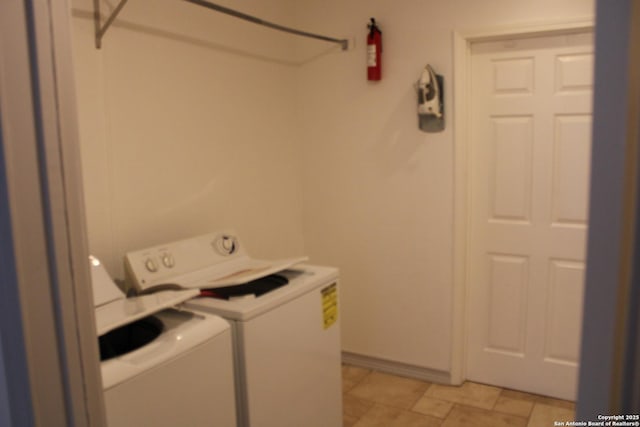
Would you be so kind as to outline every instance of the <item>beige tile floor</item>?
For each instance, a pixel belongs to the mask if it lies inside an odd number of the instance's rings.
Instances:
[[[462,386],[447,386],[383,373],[349,365],[342,365],[343,389],[344,427],[454,427],[463,426],[486,427],[542,427],[553,426],[555,421],[573,421],[575,414],[575,404],[571,402],[466,381]]]

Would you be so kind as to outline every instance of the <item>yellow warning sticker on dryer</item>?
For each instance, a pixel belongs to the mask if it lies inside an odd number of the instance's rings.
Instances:
[[[338,304],[337,283],[334,283],[321,290],[322,300],[323,319],[323,323],[324,329],[328,329],[330,327],[336,322],[338,315]]]

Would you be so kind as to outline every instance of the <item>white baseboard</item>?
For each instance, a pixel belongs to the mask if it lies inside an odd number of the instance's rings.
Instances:
[[[343,363],[401,376],[408,377],[441,384],[451,384],[450,372],[431,369],[403,363],[347,352],[342,352],[342,361]]]

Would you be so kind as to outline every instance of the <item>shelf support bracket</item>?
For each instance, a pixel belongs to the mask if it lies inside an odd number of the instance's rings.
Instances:
[[[100,0],[94,0],[94,18],[95,36],[95,40],[96,48],[101,49],[102,39],[104,35],[108,29],[127,2],[129,0],[121,0],[112,12],[103,25],[102,20],[100,9]]]

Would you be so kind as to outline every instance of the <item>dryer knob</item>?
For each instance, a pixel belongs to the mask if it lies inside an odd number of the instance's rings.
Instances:
[[[171,254],[167,253],[164,253],[161,258],[163,265],[168,268],[173,268],[175,264],[175,261]]]
[[[153,273],[158,271],[158,268],[156,264],[153,259],[149,258],[147,258],[145,262],[145,266],[148,271]]]

